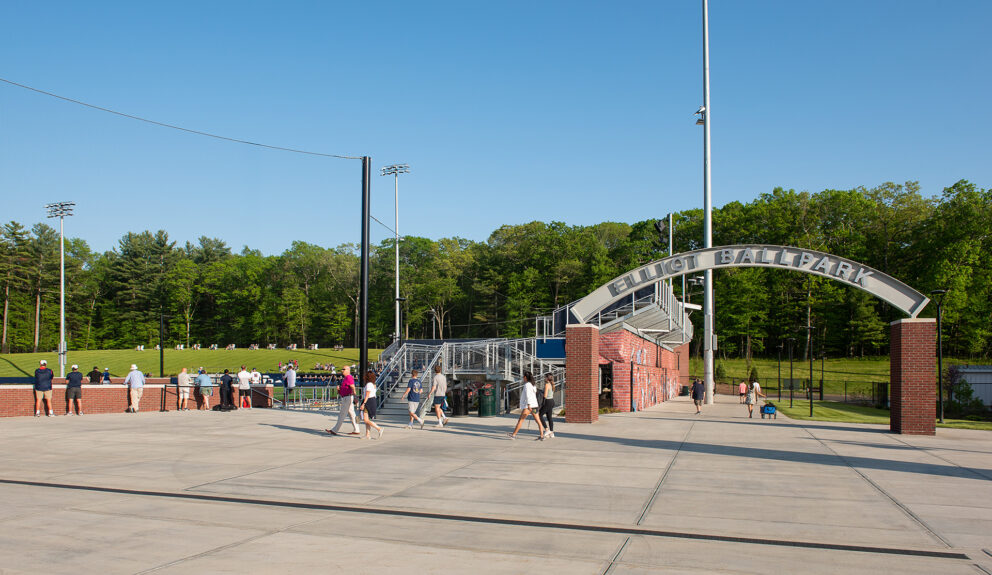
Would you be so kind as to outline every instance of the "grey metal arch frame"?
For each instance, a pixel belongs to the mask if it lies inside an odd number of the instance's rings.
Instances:
[[[785,246],[758,244],[746,244],[715,247],[687,252],[654,261],[617,277],[570,306],[570,310],[577,320],[584,323],[604,308],[629,295],[633,291],[667,279],[708,270],[744,267],[758,267],[798,271],[839,281],[867,292],[881,299],[914,318],[922,311],[930,300],[926,296],[893,277],[855,261],[819,251]]]

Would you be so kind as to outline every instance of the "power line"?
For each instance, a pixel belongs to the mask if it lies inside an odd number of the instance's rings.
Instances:
[[[396,232],[391,228],[387,225],[382,222],[374,216],[370,215],[369,217],[373,220],[378,223],[391,232],[396,236]]]
[[[298,149],[265,144],[224,136],[157,121],[117,111],[70,98],[22,84],[0,77],[0,81],[24,89],[65,101],[93,109],[135,120],[167,128],[226,141],[270,149],[308,155],[344,159],[361,159],[361,156],[351,156],[316,152]]]

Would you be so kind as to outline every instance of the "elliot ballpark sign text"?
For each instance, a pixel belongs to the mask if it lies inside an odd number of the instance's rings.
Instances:
[[[581,322],[640,288],[674,277],[709,270],[739,267],[760,267],[798,271],[833,279],[866,291],[898,308],[911,317],[916,317],[929,301],[927,297],[891,276],[849,259],[813,250],[773,245],[750,244],[717,247],[678,254],[645,265],[624,274],[602,286],[578,302],[571,309]]]

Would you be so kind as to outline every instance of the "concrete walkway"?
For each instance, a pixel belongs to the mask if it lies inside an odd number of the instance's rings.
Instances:
[[[605,416],[595,425],[556,424],[557,439],[537,443],[527,427],[514,442],[505,438],[516,418],[456,418],[448,429],[408,430],[390,425],[381,441],[326,435],[331,419],[317,414],[258,409],[234,413],[190,412],[0,419],[0,573],[351,573],[701,573],[909,573],[976,574],[992,572],[992,432],[940,429],[937,437],[894,436],[882,427],[751,419],[735,398],[721,397],[699,417],[684,397],[640,413]]]

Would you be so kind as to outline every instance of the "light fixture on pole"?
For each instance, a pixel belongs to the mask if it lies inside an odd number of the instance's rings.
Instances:
[[[61,378],[65,377],[66,353],[65,324],[65,281],[64,258],[64,217],[73,215],[72,212],[74,206],[74,202],[57,202],[45,205],[45,207],[48,211],[48,218],[58,217],[60,222],[60,335],[58,351],[60,372],[59,377]]]
[[[400,292],[399,249],[398,216],[398,174],[410,172],[408,164],[394,164],[381,168],[381,176],[394,175],[394,207],[395,218],[394,231],[395,237],[394,241],[395,255],[395,296],[396,301],[395,310],[395,326],[394,341],[401,339],[400,331],[401,327],[400,316]]]
[[[945,288],[931,291],[931,296],[936,296],[937,310],[937,333],[938,355],[938,394],[939,416],[939,422],[944,424],[944,396],[942,378],[943,371],[942,368],[942,302],[947,292]]]
[[[702,124],[704,131],[703,145],[704,167],[703,191],[704,195],[704,212],[703,247],[707,249],[712,247],[711,170],[710,147],[711,121],[711,111],[709,91],[709,63],[708,0],[702,0],[703,22],[703,104],[696,113],[700,116],[696,124]],[[703,344],[704,356],[704,376],[706,397],[705,404],[713,404],[714,398],[714,325],[713,270],[705,270],[705,276],[703,309],[704,317],[704,340]]]

